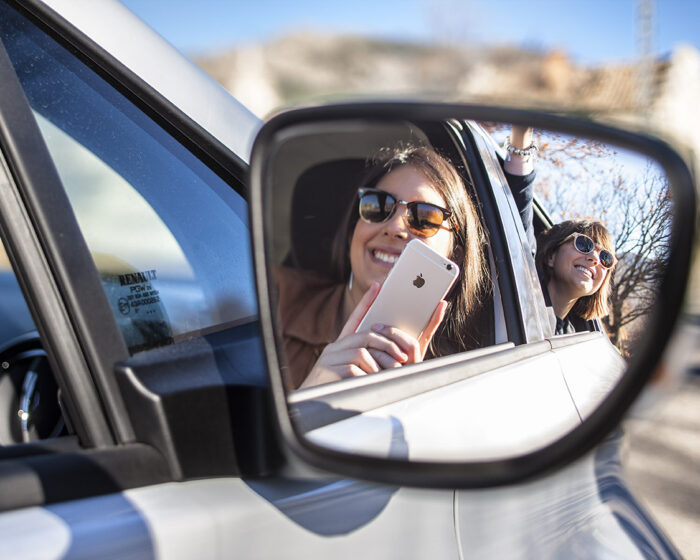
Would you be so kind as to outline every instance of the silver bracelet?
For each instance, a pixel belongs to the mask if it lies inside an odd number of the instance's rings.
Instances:
[[[536,154],[539,150],[538,146],[534,142],[528,147],[523,149],[519,149],[510,144],[510,136],[508,136],[504,142],[503,147],[509,155],[515,155],[526,158],[530,158]]]

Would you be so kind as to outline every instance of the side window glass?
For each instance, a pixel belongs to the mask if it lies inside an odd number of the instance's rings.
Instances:
[[[0,6],[1,36],[22,85],[63,184],[102,281],[103,287],[131,353],[255,319],[257,312],[250,253],[246,202],[240,195],[121,94],[69,52],[6,6]]]

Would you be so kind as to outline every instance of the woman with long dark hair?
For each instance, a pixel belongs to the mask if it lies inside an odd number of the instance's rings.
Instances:
[[[538,239],[536,262],[541,275],[541,282],[547,303],[551,305],[557,319],[555,334],[565,334],[585,329],[584,322],[608,315],[612,272],[616,261],[612,239],[609,232],[601,222],[585,220],[572,220],[559,223],[542,233]]]
[[[484,249],[485,235],[475,208],[457,171],[449,161],[429,147],[404,147],[387,152],[369,168],[362,181],[335,238],[333,256],[333,283],[301,271],[290,272],[278,277],[280,312],[287,358],[287,385],[292,388],[309,386],[422,361],[427,356],[438,356],[473,348],[466,336],[470,314],[479,304],[489,283]],[[390,325],[374,325],[370,331],[354,332],[391,268],[405,246],[411,239],[419,239],[460,266],[460,275],[445,300],[439,303],[428,324],[417,339]]]

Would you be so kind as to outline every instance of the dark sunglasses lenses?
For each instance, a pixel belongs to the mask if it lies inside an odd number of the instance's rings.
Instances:
[[[408,224],[411,231],[418,234],[429,236],[434,235],[438,231],[442,224],[444,217],[443,211],[439,208],[427,203],[415,202],[407,204],[408,214]]]
[[[595,244],[591,238],[585,235],[579,235],[574,238],[574,247],[580,252],[584,254],[590,254],[595,248]],[[603,249],[599,251],[599,259],[601,264],[606,268],[611,268],[615,262],[613,256],[608,250]]]
[[[359,203],[359,212],[362,219],[372,223],[379,223],[385,221],[393,212],[395,205],[395,200],[386,193],[372,191],[361,193]]]
[[[579,235],[574,238],[574,244],[576,249],[580,252],[586,254],[590,253],[594,250],[595,246],[593,241],[588,237],[583,235]]]
[[[424,236],[432,236],[438,231],[444,220],[444,213],[442,209],[432,204],[421,202],[409,202],[407,206],[407,218],[409,229],[413,234]],[[368,222],[375,223],[382,223],[391,217],[397,204],[396,199],[388,193],[380,191],[366,191],[360,194],[359,211],[361,218]]]
[[[600,261],[602,265],[606,268],[611,268],[614,263],[614,259],[611,253],[606,250],[601,250],[599,254]]]

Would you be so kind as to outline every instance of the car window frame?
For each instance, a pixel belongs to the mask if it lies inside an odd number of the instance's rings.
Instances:
[[[134,435],[114,378],[114,365],[128,359],[129,354],[101,286],[97,272],[62,187],[54,166],[18,81],[14,96],[27,128],[23,135],[30,134],[38,148],[35,161],[24,169],[41,169],[50,175],[50,183],[58,186],[60,203],[51,207],[51,213],[44,211],[42,219],[49,217],[45,223],[35,220],[43,246],[56,241],[51,232],[51,215],[61,215],[62,230],[76,247],[70,255],[66,246],[60,251],[50,247],[52,253],[48,255],[50,268],[60,274],[60,288],[70,295],[71,302],[70,309],[71,324],[76,326],[80,348],[84,350],[99,395],[103,400],[101,405],[114,434],[104,433],[96,444],[133,442]],[[13,0],[3,0],[10,8],[14,9],[51,38],[56,41],[123,96],[243,197],[247,198],[246,178],[248,167],[244,160],[225,146],[107,52],[42,3],[33,1],[21,4]],[[70,259],[74,262],[79,261],[84,280],[81,293],[83,298],[89,292],[91,303],[84,306],[69,282],[64,263]],[[40,213],[42,207],[48,211],[46,202],[38,201],[34,213]],[[7,76],[16,80],[12,66],[8,59]],[[43,337],[48,335],[47,329],[39,329]],[[94,438],[83,437],[88,444]],[[14,154],[17,161],[22,158]],[[28,185],[20,185],[23,190]]]
[[[47,353],[77,435],[0,447],[0,484],[16,472],[27,473],[13,489],[13,495],[0,500],[0,511],[121,491],[125,489],[187,478],[174,467],[174,462],[202,462],[199,476],[240,475],[247,468],[256,473],[272,467],[260,464],[260,433],[270,436],[264,404],[267,394],[264,385],[242,388],[247,408],[226,416],[214,415],[208,422],[249,425],[253,419],[260,424],[253,429],[236,430],[236,439],[224,443],[237,451],[228,453],[234,460],[207,465],[207,457],[190,457],[187,449],[175,449],[176,458],[167,457],[160,445],[135,437],[134,421],[125,405],[124,384],[131,381],[124,376],[124,364],[139,363],[141,369],[151,367],[146,359],[130,357],[103,289],[102,284],[40,130],[4,46],[0,42],[0,76],[5,77],[0,93],[0,183],[4,187],[0,193],[0,229],[13,268]],[[32,1],[20,4],[12,0],[0,0],[19,12],[107,82],[189,152],[222,179],[247,202],[248,164],[138,77],[42,3]],[[233,394],[225,379],[209,386],[206,398],[221,408],[222,394]],[[196,376],[178,389],[185,392],[200,390]],[[176,425],[178,420],[163,413],[161,428]],[[169,367],[181,370],[191,365],[191,361],[174,360]],[[252,324],[249,340],[259,345],[258,325]],[[196,439],[211,447],[219,440],[198,434]],[[175,344],[211,344],[204,334],[198,340]],[[80,290],[70,283],[71,273],[80,279]],[[243,445],[251,448],[245,457],[236,454]],[[152,368],[163,364],[159,357]],[[274,444],[264,444],[274,452]],[[228,331],[218,333],[225,339]],[[58,223],[60,235],[55,234]]]
[[[501,159],[495,143],[475,122],[463,121],[462,137],[480,157],[470,161],[480,198],[486,207],[485,211],[490,243],[492,244],[509,339],[519,344],[544,340],[552,333],[533,255],[515,202],[500,164]]]
[[[0,78],[4,82],[0,96],[0,143],[3,148],[8,189],[0,214],[8,254],[68,406],[75,427],[82,442],[88,446],[100,446],[115,443],[115,435],[106,419],[96,373],[100,372],[108,388],[104,365],[95,351],[105,352],[102,356],[125,358],[123,342],[104,295],[97,292],[98,276],[50,156],[4,46],[0,44]],[[102,344],[109,342],[110,350],[89,343],[94,334],[86,330],[92,328],[103,336]],[[80,310],[80,299],[91,301],[88,314]],[[113,413],[124,408],[117,400],[107,405]],[[128,430],[123,428],[122,438],[129,440]],[[62,235],[56,236],[51,231],[61,231]],[[117,385],[111,382],[112,391]]]

